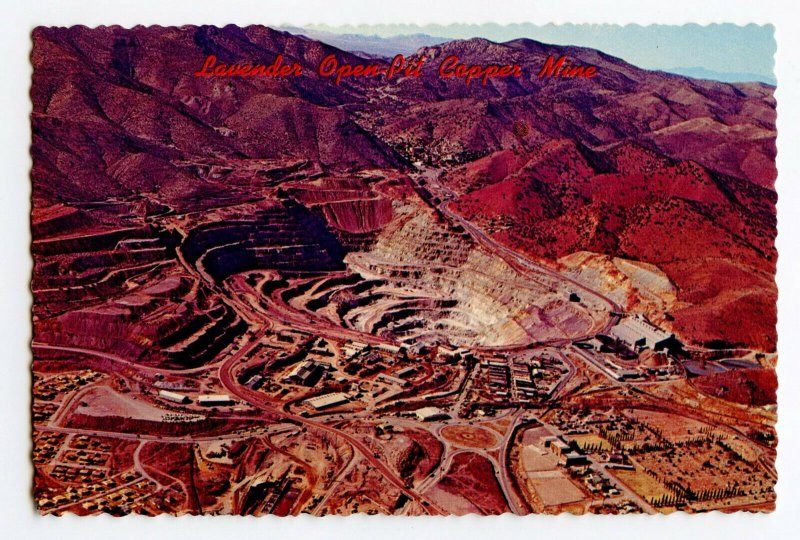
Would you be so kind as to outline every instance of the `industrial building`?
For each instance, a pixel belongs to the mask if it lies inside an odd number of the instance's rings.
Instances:
[[[563,465],[569,467],[579,465],[583,465],[588,463],[588,458],[584,455],[574,451],[570,445],[565,442],[562,438],[554,436],[543,438],[546,448],[548,448],[559,457],[559,462]]]
[[[377,376],[377,380],[389,384],[394,384],[403,387],[409,386],[410,382],[409,381],[385,374],[380,374]]]
[[[365,357],[364,362],[367,366],[373,366],[377,364],[383,360],[382,356],[376,353],[373,353],[369,354]]]
[[[411,375],[417,371],[417,367],[415,366],[409,366],[411,367],[406,367],[396,372],[395,375],[396,377],[403,378],[407,377]]]
[[[528,365],[520,364],[512,364],[512,372],[514,383],[518,389],[526,388],[531,389],[535,387],[532,379],[532,370]]]
[[[264,380],[263,376],[259,375],[256,375],[249,379],[248,384],[250,388],[254,390],[258,390],[263,384]]]
[[[585,465],[589,463],[588,457],[584,455],[577,452],[572,451],[560,455],[560,463],[567,467]]]
[[[438,354],[445,356],[452,357],[456,355],[457,351],[443,346],[439,346],[438,349]]]
[[[167,390],[159,390],[159,397],[176,403],[187,404],[191,401],[189,397],[183,394],[178,393]]]
[[[351,400],[346,394],[340,392],[336,392],[307,399],[303,402],[317,410],[321,410],[347,403]]]
[[[624,344],[631,349],[636,351],[647,348],[656,351],[667,350],[671,352],[682,349],[682,344],[676,339],[674,335],[667,332],[650,323],[645,317],[639,314],[635,314],[624,319],[617,325],[610,330],[610,335]]]
[[[614,378],[619,381],[631,380],[641,378],[643,374],[637,370],[623,369],[614,373]]]
[[[549,448],[553,453],[560,456],[567,453],[571,451],[570,447],[564,440],[559,437],[555,436],[551,436],[543,439],[544,444],[545,448]]]
[[[342,346],[342,351],[346,357],[351,357],[357,355],[367,347],[367,344],[359,342],[353,341]]]
[[[425,407],[415,411],[414,415],[415,414],[419,420],[424,422],[449,419],[450,415],[440,409],[436,407]]]
[[[504,363],[491,361],[487,363],[489,375],[489,385],[498,388],[508,388],[510,381],[510,370],[508,365]]]
[[[230,405],[234,403],[234,402],[228,394],[211,394],[198,397],[197,401],[199,405],[208,406]]]
[[[283,379],[284,382],[306,386],[314,386],[319,380],[324,370],[324,366],[319,363],[309,360],[295,366]]]

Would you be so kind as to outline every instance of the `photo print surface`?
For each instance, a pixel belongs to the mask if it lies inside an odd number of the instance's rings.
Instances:
[[[424,515],[571,513],[611,514],[774,510],[776,474],[776,115],[772,27],[514,26],[390,29],[227,27],[38,27],[32,32],[32,408],[35,505],[43,514]],[[740,45],[759,54],[743,65],[712,62]]]

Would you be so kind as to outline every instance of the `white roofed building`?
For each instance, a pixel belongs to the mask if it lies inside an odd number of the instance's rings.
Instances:
[[[230,405],[234,402],[228,394],[209,394],[205,395],[199,396],[197,400],[198,404],[206,406],[226,405]]]
[[[167,390],[159,390],[159,397],[177,403],[187,404],[191,401],[189,397],[183,394],[178,393]]]
[[[624,319],[610,330],[611,337],[618,339],[630,348],[634,350],[646,348],[656,351],[673,348],[675,344],[680,345],[680,342],[676,339],[674,335],[659,328],[651,323],[643,316],[639,314],[635,314]]]
[[[425,422],[429,421],[449,419],[451,417],[447,413],[436,407],[425,407],[415,411],[414,415],[415,414],[419,420]]]
[[[303,402],[317,410],[321,410],[327,408],[348,403],[351,399],[345,394],[340,392],[336,392],[307,399]]]

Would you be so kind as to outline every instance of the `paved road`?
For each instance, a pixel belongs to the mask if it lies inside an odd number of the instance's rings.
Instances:
[[[508,447],[517,426],[521,421],[524,411],[520,409],[512,415],[512,421],[507,430],[503,438],[501,445],[498,459],[499,463],[498,479],[507,501],[512,512],[518,515],[525,515],[530,512],[514,488],[510,478],[511,475],[508,470],[508,463],[506,458],[509,450]]]
[[[167,371],[171,374],[186,375],[198,373],[212,369],[222,363],[222,361],[194,368],[182,369],[167,369],[144,365],[140,363],[134,362],[114,354],[87,348],[62,345],[48,344],[40,342],[32,342],[32,349],[41,349],[75,353],[92,356],[103,359],[132,368],[139,371],[153,374],[160,373]]]

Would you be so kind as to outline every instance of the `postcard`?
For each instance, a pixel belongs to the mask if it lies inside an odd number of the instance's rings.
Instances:
[[[422,515],[697,513],[713,510],[771,512],[776,503],[776,110],[772,26],[598,26],[282,27],[233,26],[37,27],[32,31],[32,395],[34,503],[41,514]]]

